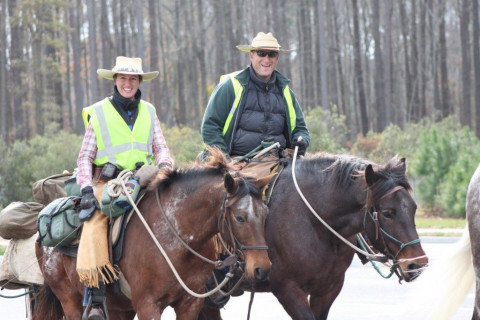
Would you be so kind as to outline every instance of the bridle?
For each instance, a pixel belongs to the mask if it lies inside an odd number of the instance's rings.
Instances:
[[[233,250],[235,253],[238,249],[239,251],[254,250],[268,250],[268,245],[262,245],[248,246],[243,244],[233,233],[231,223],[229,219],[226,219],[227,215],[227,212],[232,214],[228,214],[229,217],[233,216],[231,206],[237,202],[239,198],[235,196],[231,196],[225,192],[223,203],[221,209],[221,213],[218,220],[218,230],[223,233],[226,227],[229,233],[230,239],[233,239]],[[228,252],[228,247],[225,243],[224,247]],[[219,235],[221,240],[223,241],[220,234]]]
[[[327,222],[322,219],[310,204],[303,194],[298,185],[295,172],[295,168],[298,150],[298,146],[296,146],[294,153],[292,167],[292,178],[297,191],[302,200],[316,218],[330,231],[342,241],[358,253],[361,254],[371,261],[376,261],[384,263],[389,261],[392,257],[396,260],[393,261],[395,268],[395,272],[397,272],[397,265],[398,261],[396,259],[401,250],[403,250],[406,246],[415,244],[421,241],[418,239],[414,240],[405,244],[396,239],[388,234],[379,226],[378,213],[376,210],[371,211],[370,208],[374,209],[374,207],[367,204],[371,202],[367,191],[366,209],[364,221],[364,228],[367,215],[370,216],[373,222],[375,223],[377,235],[381,234],[383,243],[386,244],[384,235],[401,244],[401,248],[394,256],[387,252],[387,255],[383,254],[377,254],[371,251],[369,252],[358,247],[346,239],[330,226]],[[381,199],[399,190],[404,188],[400,186],[396,186],[390,190],[379,199]],[[385,248],[389,249],[386,245]]]
[[[223,294],[226,294],[221,289],[234,275],[235,270],[240,269],[242,274],[241,278],[232,290],[232,292],[244,277],[244,271],[242,267],[243,263],[238,260],[238,255],[243,255],[243,251],[248,250],[267,250],[267,246],[244,246],[233,233],[230,221],[227,216],[232,217],[232,214],[227,215],[227,212],[230,212],[232,206],[238,199],[238,197],[230,196],[226,191],[224,194],[221,207],[221,211],[218,220],[218,228],[219,232],[217,235],[219,240],[223,247],[229,255],[225,259],[213,261],[202,255],[189,246],[180,236],[168,218],[161,204],[160,198],[160,194],[157,189],[155,193],[157,204],[170,230],[186,249],[202,260],[208,263],[213,264],[215,268],[220,270],[228,267],[229,270],[224,279],[217,287],[204,294],[199,294],[192,291],[183,283],[175,269],[161,247],[152,233],[151,235],[164,256],[164,257],[180,283],[188,293],[198,298],[205,298],[219,291]],[[233,250],[229,250],[228,246],[221,236],[221,231],[225,229],[226,227],[233,242]],[[145,221],[144,225],[149,230],[148,226]]]
[[[379,240],[379,236],[384,248],[384,254],[388,259],[392,261],[392,265],[390,268],[390,274],[383,277],[388,278],[394,273],[397,275],[400,280],[404,278],[398,270],[398,264],[399,262],[398,257],[401,251],[408,246],[420,243],[420,238],[415,239],[406,243],[399,240],[387,232],[380,226],[380,222],[378,216],[378,212],[374,205],[368,205],[372,202],[368,195],[368,189],[367,191],[367,203],[363,223],[363,229],[366,230],[367,216],[374,223],[375,229],[375,240]],[[394,254],[392,254],[388,246],[385,238],[392,240],[400,245],[399,250]],[[400,190],[404,190],[405,188],[401,186],[395,186],[378,199],[378,201],[383,199],[392,194]],[[357,235],[357,239],[361,241],[364,246],[369,246],[368,240],[366,239],[361,235]]]

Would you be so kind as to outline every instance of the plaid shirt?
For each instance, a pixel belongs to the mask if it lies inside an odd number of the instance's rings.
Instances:
[[[81,189],[88,186],[92,186],[92,166],[96,157],[97,149],[97,143],[94,131],[90,123],[89,123],[87,127],[77,161],[78,170],[77,173],[77,182],[80,186]],[[153,153],[155,160],[155,165],[162,163],[167,163],[170,165],[174,165],[162,131],[158,117],[156,117],[154,123],[154,127],[152,147]]]

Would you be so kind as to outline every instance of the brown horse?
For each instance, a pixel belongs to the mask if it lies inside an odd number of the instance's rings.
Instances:
[[[222,265],[215,261],[218,242],[213,239],[218,233],[229,248],[234,248],[234,253],[245,262],[245,273],[248,278],[263,280],[267,277],[270,264],[266,250],[256,250],[260,247],[265,247],[264,224],[268,209],[263,202],[260,189],[269,181],[248,179],[229,171],[226,160],[219,150],[212,151],[210,161],[203,166],[173,170],[152,184],[138,206],[148,225],[161,245],[187,289],[181,285],[137,215],[133,215],[126,229],[123,256],[117,265],[131,288],[131,300],[115,291],[113,285],[107,285],[107,302],[110,319],[133,319],[136,312],[139,319],[160,319],[165,307],[172,306],[178,319],[193,319],[197,317],[205,300],[199,294],[206,292],[206,284],[214,269],[214,264]],[[80,319],[83,313],[82,302],[84,289],[75,270],[76,260],[63,254],[56,249],[37,246],[37,255],[46,285],[36,304],[33,319],[59,319],[62,313],[55,313],[52,302],[59,298],[65,319]],[[50,298],[46,305],[41,298]],[[187,294],[188,289],[194,292]]]
[[[427,264],[428,260],[421,246],[414,222],[414,217],[417,206],[410,193],[411,188],[406,175],[405,159],[393,158],[384,166],[356,157],[316,154],[294,162],[290,159],[281,160],[284,168],[276,181],[269,203],[269,213],[266,223],[266,238],[272,266],[269,281],[257,283],[253,289],[257,291],[272,291],[292,319],[327,319],[330,308],[343,287],[346,269],[350,266],[355,253],[353,244],[357,244],[356,235],[360,233],[369,241],[370,247],[378,253],[374,255],[365,251],[359,253],[375,260],[389,261],[392,270],[400,279],[408,282],[416,278]],[[212,309],[204,309],[204,313],[210,313],[210,319],[220,318],[219,312]],[[253,283],[246,283],[244,288],[249,291]]]

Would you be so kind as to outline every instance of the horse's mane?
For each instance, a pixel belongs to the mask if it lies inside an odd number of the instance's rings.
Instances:
[[[344,187],[348,186],[352,183],[359,177],[365,176],[365,169],[369,164],[372,165],[376,174],[379,178],[375,184],[371,188],[376,197],[380,197],[396,186],[403,186],[406,190],[411,191],[411,186],[405,174],[404,160],[396,156],[392,158],[384,165],[380,165],[365,159],[351,155],[335,155],[321,152],[323,153],[317,153],[306,158],[302,165],[314,169],[318,175],[319,168],[322,173],[328,174],[328,179],[338,187]]]
[[[172,184],[179,181],[194,181],[202,177],[219,176],[223,176],[228,172],[235,177],[239,177],[240,175],[233,167],[221,150],[219,148],[208,146],[208,153],[209,155],[206,162],[195,162],[187,166],[177,168],[163,172],[157,176],[150,185],[149,190],[157,189],[161,190],[166,188]],[[253,182],[255,179],[244,176],[240,183],[240,187],[237,194],[241,197],[249,193],[260,196],[260,192]]]

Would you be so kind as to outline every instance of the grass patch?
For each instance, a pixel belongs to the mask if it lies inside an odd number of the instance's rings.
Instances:
[[[426,229],[430,228],[443,229],[463,229],[466,225],[466,219],[441,218],[435,217],[426,217],[416,216],[415,220],[416,228]]]
[[[0,245],[0,255],[4,255],[5,249],[6,251],[6,246],[4,246]]]

